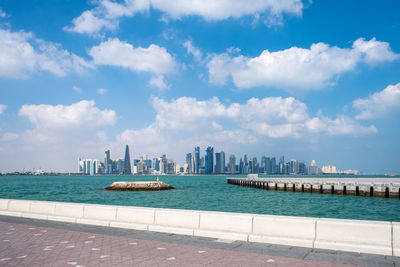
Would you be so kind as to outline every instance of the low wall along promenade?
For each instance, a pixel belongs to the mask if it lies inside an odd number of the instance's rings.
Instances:
[[[55,202],[5,199],[0,199],[0,215],[13,216],[56,221],[143,230],[213,238],[267,243],[296,246],[347,251],[400,256],[400,223],[394,222],[347,220],[296,217],[218,212],[198,211],[121,206]]]

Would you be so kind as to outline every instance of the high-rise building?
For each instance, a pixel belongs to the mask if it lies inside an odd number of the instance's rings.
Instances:
[[[272,174],[276,174],[277,172],[277,168],[276,159],[277,158],[273,157],[271,159],[271,168]]]
[[[240,158],[239,165],[239,172],[240,174],[244,174],[244,164],[242,158]]]
[[[153,158],[153,167],[155,171],[160,171],[159,165],[160,163],[160,159],[158,158]]]
[[[309,173],[310,175],[314,175],[318,174],[318,168],[315,160],[312,160],[311,164],[309,168]]]
[[[123,174],[129,174],[133,173],[131,171],[131,167],[130,156],[129,149],[128,145],[126,145],[125,154],[124,163]]]
[[[98,174],[98,163],[97,159],[79,159],[79,173],[86,175],[94,175]]]
[[[231,174],[235,174],[236,172],[236,158],[234,154],[231,154],[229,158],[229,165],[228,172]]]
[[[329,165],[327,166],[323,166],[322,168],[322,172],[325,174],[336,174],[337,172],[336,166],[333,166]]]
[[[160,171],[162,174],[166,174],[167,172],[168,165],[167,162],[167,158],[165,154],[164,153],[161,157]]]
[[[186,156],[186,162],[184,162],[188,165],[187,169],[187,173],[191,173],[192,169],[192,153],[187,153]]]
[[[222,152],[215,153],[215,173],[217,174],[221,174],[225,173],[225,153],[224,151],[220,151]]]
[[[175,174],[176,172],[176,164],[174,160],[172,159],[168,159],[167,161],[166,170],[166,174]]]
[[[110,151],[108,148],[105,152],[104,158],[104,162],[105,174],[111,174],[112,172],[112,164],[110,156]]]
[[[115,168],[114,168],[116,173],[119,174],[123,174],[124,172],[124,159],[120,158],[118,159],[113,161],[115,164]]]
[[[207,147],[206,151],[205,162],[205,174],[211,174],[213,173],[214,161],[214,151],[213,147]]]
[[[293,159],[290,162],[290,170],[289,174],[298,174],[299,172],[299,165],[297,160]]]
[[[299,165],[299,169],[298,173],[301,174],[307,174],[307,168],[305,164],[306,163],[300,162]]]
[[[193,151],[194,157],[194,173],[199,174],[200,172],[200,146],[199,148],[198,146],[194,148],[194,153]]]

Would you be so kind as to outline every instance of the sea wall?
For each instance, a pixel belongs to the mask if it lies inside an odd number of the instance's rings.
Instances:
[[[4,199],[0,199],[0,215],[13,216],[56,221],[143,230],[224,239],[247,241],[336,250],[400,256],[400,223],[393,222],[331,219],[280,216],[219,212],[198,211],[105,205],[39,201]]]

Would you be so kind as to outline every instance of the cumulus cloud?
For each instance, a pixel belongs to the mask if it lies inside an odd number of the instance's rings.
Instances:
[[[100,95],[104,95],[109,91],[107,89],[103,88],[99,88],[98,90],[97,88],[97,93]]]
[[[87,69],[92,68],[92,64],[80,57],[63,49],[57,44],[47,42],[41,39],[35,38],[32,33],[23,31],[15,32],[8,30],[0,29],[0,76],[14,78],[26,78],[29,74],[40,71],[49,72],[58,76],[63,76],[72,71],[79,73],[81,73]]]
[[[0,116],[3,112],[4,114],[4,112],[7,108],[7,105],[1,104],[0,105]]]
[[[73,91],[80,93],[82,91],[80,87],[78,86],[72,86]]]
[[[262,0],[252,1],[251,5],[245,0],[238,0],[234,1],[226,0],[177,0],[173,1],[161,0],[126,0],[120,3],[109,0],[102,0],[91,10],[86,10],[78,17],[73,19],[72,26],[63,28],[68,31],[86,34],[96,35],[103,30],[115,30],[119,25],[119,21],[121,17],[131,17],[138,13],[146,12],[152,8],[160,11],[169,19],[180,19],[185,16],[198,16],[203,18],[208,21],[216,21],[231,18],[238,18],[249,15],[259,18],[260,14],[265,17],[266,24],[281,24],[283,15],[286,14],[297,16],[302,16],[303,4],[301,0]]]
[[[162,91],[163,90],[169,89],[170,86],[166,83],[163,76],[161,75],[158,76],[153,78],[149,81],[149,85],[153,87],[155,87]]]
[[[248,88],[260,86],[275,87],[286,89],[313,90],[322,88],[333,84],[336,77],[343,73],[354,70],[358,64],[363,63],[374,65],[380,63],[393,61],[399,59],[400,55],[393,52],[388,43],[378,41],[374,38],[367,42],[363,37],[354,42],[351,48],[341,48],[323,43],[312,44],[309,49],[305,48],[293,47],[281,51],[271,52],[265,49],[258,57],[233,56],[229,53],[217,54],[212,55],[207,65],[209,73],[209,79],[212,84],[225,85],[230,77],[235,86],[241,88]]]
[[[105,125],[111,125],[115,123],[117,118],[115,111],[107,109],[101,110],[95,106],[95,102],[92,100],[82,100],[82,101],[68,105],[48,105],[44,104],[36,105],[23,105],[19,111],[19,116],[27,118],[32,123],[39,129],[42,131],[53,130],[58,130],[63,131],[67,129],[93,128]]]
[[[8,142],[16,140],[18,138],[18,134],[10,132],[5,132],[7,133],[4,133],[2,137],[2,141]]]
[[[155,154],[173,150],[182,154],[196,144],[206,146],[211,144],[232,149],[239,145],[261,144],[269,139],[288,138],[295,139],[307,137],[325,135],[329,136],[338,135],[349,135],[356,136],[376,133],[377,129],[373,125],[363,126],[353,119],[343,115],[339,115],[332,119],[322,115],[310,116],[306,104],[292,97],[284,98],[280,97],[252,98],[242,104],[238,103],[224,104],[216,97],[206,100],[200,100],[189,97],[183,97],[170,101],[155,97],[151,100],[156,113],[155,121],[146,128],[135,130],[126,130],[117,137],[117,147],[125,143],[133,144],[137,150]]]
[[[353,107],[359,112],[355,119],[360,119],[362,120],[367,119],[380,118],[391,114],[400,111],[400,83],[396,83],[398,84],[388,86],[384,89],[371,95],[366,98],[362,98],[356,99],[353,103]]]
[[[7,15],[0,7],[0,18],[5,18]]]
[[[186,48],[187,52],[188,53],[192,55],[197,62],[202,63],[203,63],[203,55],[200,49],[194,46],[191,40],[188,40],[184,42],[183,46]]]
[[[147,48],[139,47],[135,48],[129,43],[121,41],[117,38],[113,38],[103,42],[99,45],[91,48],[89,53],[93,58],[93,62],[97,65],[105,65],[118,66],[129,69],[136,72],[149,72],[157,74],[164,74],[173,72],[176,67],[175,59],[168,53],[166,49],[157,45],[153,44]]]

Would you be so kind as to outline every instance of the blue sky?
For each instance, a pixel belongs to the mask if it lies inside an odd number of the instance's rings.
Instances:
[[[251,157],[284,155],[287,161],[293,158],[309,163],[314,158],[319,166],[331,164],[342,170],[355,169],[370,173],[400,173],[399,157],[400,109],[400,26],[398,13],[400,6],[399,1],[348,1],[344,3],[334,1],[258,0],[249,5],[247,1],[176,0],[72,1],[68,0],[38,1],[1,0],[0,6],[0,171],[29,170],[40,167],[45,170],[75,171],[78,157],[102,159],[105,148],[111,148],[112,158],[123,157],[124,144],[129,144],[133,159],[145,154],[155,158],[164,153],[183,164],[185,154],[198,145],[204,150],[208,145],[239,157],[246,153]]]

